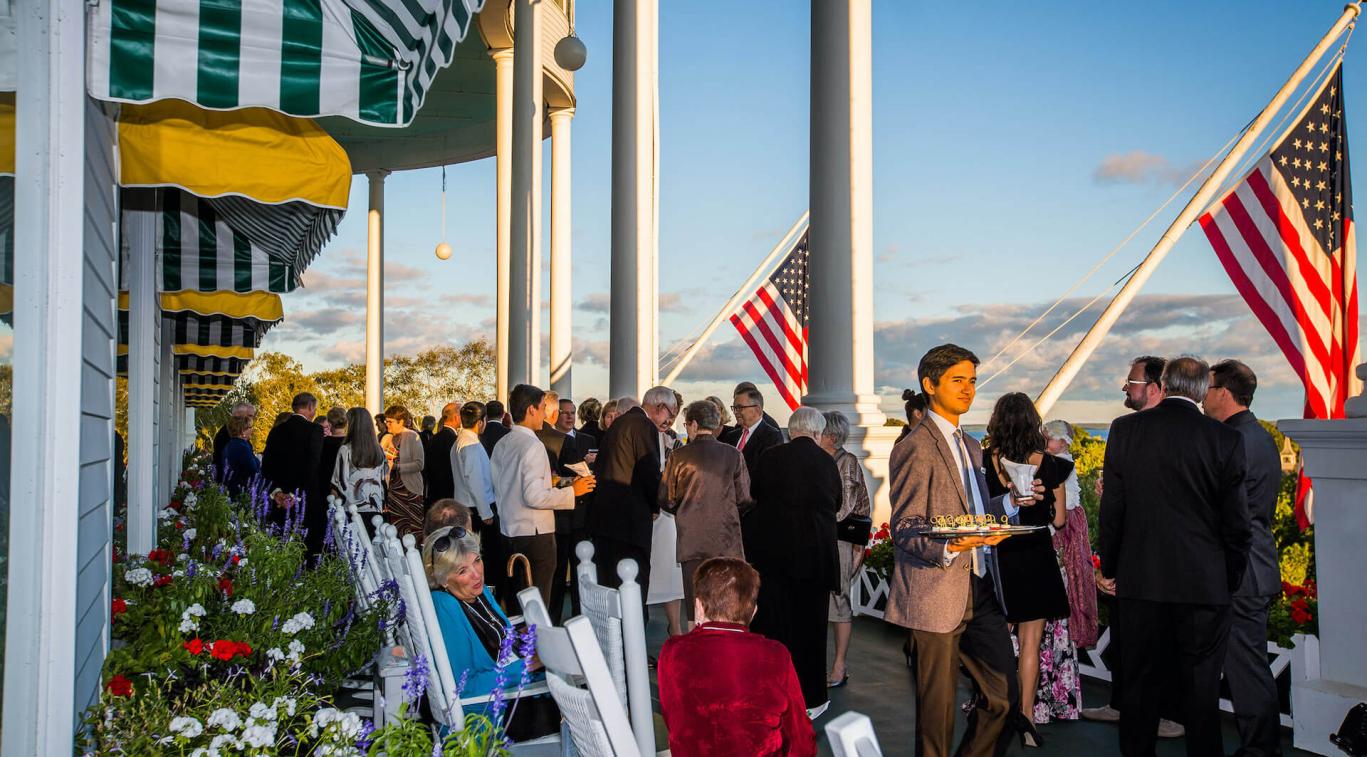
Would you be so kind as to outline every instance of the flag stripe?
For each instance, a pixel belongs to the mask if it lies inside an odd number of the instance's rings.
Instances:
[[[768,352],[757,343],[752,333],[746,326],[738,315],[732,315],[731,320],[733,325],[758,359],[762,368],[774,383],[781,396],[790,408],[796,408],[800,403],[788,386],[789,376],[776,368],[768,357]]]
[[[1319,250],[1317,241],[1308,234],[1302,234],[1293,218],[1279,202],[1262,171],[1254,171],[1249,177],[1248,185],[1257,201],[1269,218],[1274,219],[1278,233],[1296,265],[1296,272],[1302,280],[1311,297],[1319,306],[1326,319],[1332,322],[1337,306],[1327,284],[1335,279],[1332,269],[1332,258]],[[1311,261],[1307,253],[1312,248],[1316,259],[1326,263],[1323,271]]]

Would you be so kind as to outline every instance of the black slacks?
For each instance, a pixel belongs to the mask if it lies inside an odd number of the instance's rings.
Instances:
[[[542,599],[549,607],[553,575],[556,562],[556,540],[554,532],[524,536],[504,536],[504,543],[509,555],[520,553],[526,556],[530,564],[532,585],[536,587]],[[509,585],[520,585],[520,574],[515,567],[513,578],[509,580]]]
[[[561,620],[568,585],[571,608],[570,618],[580,614],[579,583],[577,572],[578,561],[575,553],[576,545],[587,537],[577,532],[564,532],[556,530],[556,562],[551,590],[550,618],[558,624]]]
[[[948,634],[911,630],[910,637],[917,705],[915,754],[919,757],[948,757],[952,754],[976,757],[1005,754],[1017,734],[1010,721],[1020,708],[1020,696],[1015,653],[1005,619],[996,597],[991,579],[973,576],[971,580],[971,598],[959,626]],[[952,750],[956,713],[958,709],[957,682],[961,663],[973,680],[977,694],[975,706],[968,715],[967,728],[957,751]]]
[[[1175,664],[1177,690],[1186,731],[1186,752],[1191,757],[1223,757],[1219,712],[1219,682],[1229,634],[1230,606],[1159,602],[1122,597],[1119,623],[1125,640],[1121,662],[1124,689],[1121,693],[1120,748],[1125,757],[1148,757],[1154,753],[1162,701],[1165,697],[1163,666]]]
[[[1241,746],[1238,754],[1247,757],[1270,757],[1280,754],[1280,724],[1278,691],[1267,661],[1267,626],[1269,609],[1276,595],[1259,597],[1235,596],[1232,601],[1229,638],[1224,660],[1224,674],[1228,682]]]
[[[827,625],[830,590],[823,582],[794,579],[787,576],[762,573],[756,611],[750,630],[783,644],[788,650],[801,687],[807,708],[814,708],[828,701],[826,666]]]
[[[1103,654],[1103,658],[1112,674],[1109,706],[1118,711],[1121,711],[1121,698],[1124,685],[1124,675],[1121,664],[1123,646],[1119,620],[1120,615],[1119,600],[1113,596],[1102,596],[1108,607],[1110,626],[1110,633],[1108,646]],[[1178,723],[1183,723],[1183,716],[1181,712],[1180,697],[1177,686],[1175,661],[1169,661],[1161,667],[1162,682],[1159,689],[1162,691],[1160,717]]]
[[[639,570],[636,580],[640,588],[643,613],[643,617],[647,614],[645,601],[648,596],[650,573],[651,552],[649,546],[644,547],[610,537],[595,535],[592,540],[595,548],[594,561],[598,575],[598,583],[604,587],[617,588],[622,584],[617,571],[618,563],[624,559],[634,559]]]

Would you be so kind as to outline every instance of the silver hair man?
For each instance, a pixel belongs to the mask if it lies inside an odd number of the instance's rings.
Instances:
[[[1199,403],[1204,399],[1208,387],[1210,368],[1206,362],[1194,356],[1182,356],[1167,362],[1162,375],[1162,387],[1167,396],[1183,397]]]
[[[827,420],[818,409],[802,406],[794,410],[788,421],[789,437],[794,438],[802,436],[818,440],[821,434],[826,430]]]

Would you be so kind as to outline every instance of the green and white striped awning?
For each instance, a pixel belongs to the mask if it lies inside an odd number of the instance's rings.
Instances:
[[[484,0],[97,0],[90,4],[88,90],[97,99],[137,103],[176,98],[216,111],[261,106],[299,117],[335,115],[378,126],[406,126],[418,112],[436,74],[451,63],[456,45],[463,40]]]
[[[245,359],[238,358],[191,355],[174,355],[177,372],[184,374],[227,375],[235,377],[244,371],[250,361]],[[119,375],[127,376],[127,354],[118,354],[117,363],[117,371]]]
[[[154,217],[155,247],[161,252],[162,268],[157,284],[159,292],[193,291],[204,292],[227,291],[243,293],[257,291],[288,293],[300,286],[299,273],[295,266],[269,255],[246,234],[235,228],[215,210],[215,200],[204,200],[176,188],[155,189],[155,209],[143,209],[126,202],[121,212],[126,225],[134,214],[149,214]],[[130,251],[126,237],[122,243],[123,261],[120,272],[126,272]],[[4,196],[0,191],[0,206]],[[127,290],[126,282],[120,288]]]
[[[177,345],[188,345],[230,347],[246,347],[254,349],[259,346],[265,334],[274,323],[251,319],[237,319],[219,315],[204,316],[189,312],[181,312],[166,315],[172,322],[172,344]],[[119,310],[119,344],[128,345],[129,310]]]

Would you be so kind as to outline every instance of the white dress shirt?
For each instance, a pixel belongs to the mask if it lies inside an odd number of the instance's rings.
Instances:
[[[961,477],[963,469],[969,471],[968,479],[971,490],[966,493],[970,508],[970,514],[981,515],[986,513],[986,495],[978,490],[977,476],[973,474],[972,459],[965,461],[962,455],[966,448],[966,440],[962,446],[955,439],[955,433],[966,434],[959,426],[949,421],[932,410],[928,410],[928,414],[945,438]],[[1019,511],[1008,494],[1002,500],[1004,510],[1010,518],[1015,518]],[[946,543],[945,564],[952,562],[958,553],[949,551]],[[990,553],[991,547],[980,547],[984,554]]]
[[[515,424],[510,431],[496,446],[491,461],[493,484],[500,515],[500,530],[506,537],[554,534],[555,527],[553,510],[573,510],[575,497],[572,488],[557,488],[553,486],[549,461],[545,446],[529,428]]]
[[[456,441],[451,450],[450,463],[454,487],[453,498],[464,505],[476,507],[481,520],[490,520],[494,514],[491,505],[496,501],[492,478],[490,458],[476,434],[471,430],[462,428],[456,431]]]

